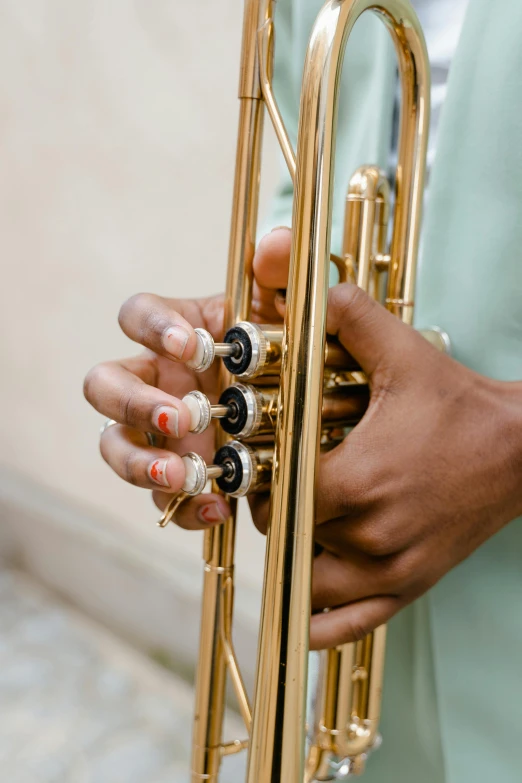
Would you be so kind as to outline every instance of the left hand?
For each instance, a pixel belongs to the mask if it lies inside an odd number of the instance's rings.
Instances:
[[[316,540],[325,550],[314,560],[311,648],[322,649],[362,638],[422,594],[513,518],[522,513],[522,383],[500,382],[483,377],[437,351],[419,335],[353,285],[345,284],[330,289],[327,332],[336,336],[360,364],[370,380],[371,398],[367,413],[341,445],[321,456],[318,479]],[[252,498],[254,517],[262,528],[266,511],[266,499]]]

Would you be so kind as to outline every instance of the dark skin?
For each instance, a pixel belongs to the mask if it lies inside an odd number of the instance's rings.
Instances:
[[[432,347],[424,339],[351,284],[334,286],[329,293],[327,328],[357,360],[369,378],[371,397],[367,413],[341,445],[321,456],[318,475],[316,540],[324,549],[314,561],[311,647],[317,650],[361,638],[425,592],[522,511],[521,469],[522,465],[522,383],[501,382],[480,376]],[[183,483],[184,473],[179,455],[194,450],[211,460],[213,432],[187,436],[189,416],[180,398],[196,387],[215,400],[216,367],[199,376],[186,367],[195,350],[193,327],[204,326],[219,340],[222,333],[222,297],[199,300],[168,300],[143,294],[124,303],[119,320],[125,334],[145,346],[146,352],[135,358],[96,366],[86,377],[85,396],[98,411],[118,421],[121,426],[110,427],[101,438],[101,454],[119,475],[137,485],[152,489],[155,502],[162,509]],[[262,323],[278,323],[284,314],[284,301],[276,292],[287,284],[291,232],[280,228],[263,239],[256,253],[253,319]],[[229,507],[221,496],[204,494],[184,503],[176,520],[183,528],[204,529],[225,519]],[[149,448],[144,432],[157,431],[157,410],[177,409],[177,437],[165,438],[161,449]],[[166,350],[165,333],[174,323],[182,326],[188,338],[180,360]],[[267,496],[253,496],[250,502],[256,526],[265,531],[268,505]],[[164,461],[169,488],[152,481],[150,465]]]

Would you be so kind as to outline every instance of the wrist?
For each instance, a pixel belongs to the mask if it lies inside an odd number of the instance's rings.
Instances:
[[[502,473],[501,482],[506,484],[506,511],[507,521],[522,515],[522,382],[503,382],[495,381],[494,386],[494,392],[497,405],[499,426],[498,437],[496,447],[499,453],[503,455],[499,469]]]

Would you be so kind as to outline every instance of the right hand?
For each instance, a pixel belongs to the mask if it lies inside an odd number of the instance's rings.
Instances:
[[[138,294],[125,302],[120,311],[119,322],[125,334],[146,349],[137,356],[98,364],[87,374],[84,384],[85,397],[95,409],[118,424],[107,428],[99,440],[102,457],[120,477],[133,484],[153,491],[154,502],[161,510],[182,487],[185,477],[182,455],[193,450],[210,463],[214,452],[214,428],[196,436],[188,432],[189,412],[181,397],[198,388],[215,403],[218,396],[218,362],[204,373],[196,373],[185,364],[193,357],[196,347],[195,326],[207,329],[218,342],[223,336],[223,295],[199,299],[169,299],[150,294]],[[291,235],[289,229],[276,229],[261,240],[254,261],[254,283],[251,318],[260,323],[280,323],[285,304],[276,291],[286,287]],[[230,511],[224,496],[204,493],[184,502],[177,512],[175,522],[185,529],[202,529],[225,520]],[[158,447],[150,447],[146,435],[147,431],[157,435]]]

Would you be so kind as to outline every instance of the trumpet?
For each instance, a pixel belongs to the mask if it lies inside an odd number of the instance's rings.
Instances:
[[[381,626],[363,640],[323,652],[314,720],[308,726],[306,713],[316,472],[320,450],[334,447],[363,415],[369,400],[367,379],[341,345],[325,335],[330,262],[336,265],[340,280],[358,284],[405,322],[412,324],[416,263],[421,219],[429,116],[430,73],[424,36],[409,0],[327,0],[314,23],[304,65],[297,147],[294,152],[272,89],[275,0],[245,0],[239,93],[240,113],[224,318],[225,338],[218,344],[203,330],[197,330],[198,347],[191,366],[203,372],[215,361],[220,361],[219,402],[214,405],[198,391],[187,395],[192,432],[202,432],[216,419],[216,453],[211,466],[195,453],[185,455],[186,478],[182,493],[171,501],[160,523],[166,526],[185,497],[202,492],[208,481],[229,498],[232,514],[224,524],[205,532],[203,601],[192,752],[192,783],[218,783],[222,757],[247,749],[247,783],[295,783],[339,780],[362,773],[368,753],[379,745],[379,721],[387,629]],[[333,169],[340,75],[347,40],[358,17],[371,10],[389,30],[397,54],[401,93],[400,128],[393,200],[389,180],[375,165],[363,165],[350,177],[346,201],[344,246],[340,256],[330,253]],[[294,183],[291,256],[284,325],[260,325],[249,321],[258,202],[262,131],[266,108]],[[251,703],[243,681],[232,641],[236,499],[253,492],[270,492],[270,503],[263,594],[254,697]],[[247,738],[224,742],[223,727],[227,674],[234,687]],[[424,336],[443,350],[447,347],[446,336],[434,328]]]

